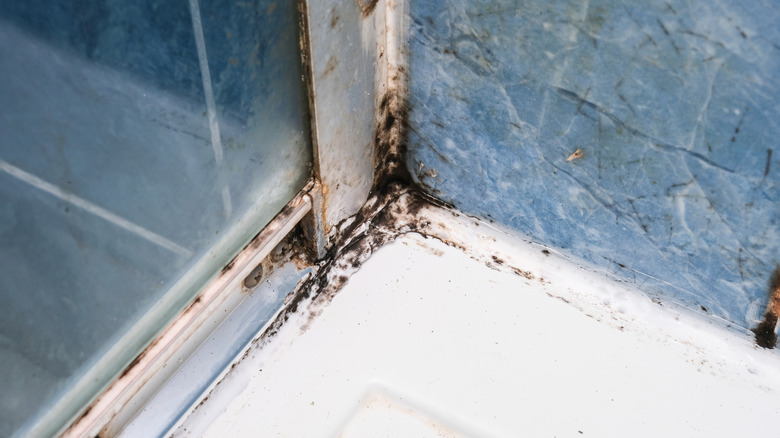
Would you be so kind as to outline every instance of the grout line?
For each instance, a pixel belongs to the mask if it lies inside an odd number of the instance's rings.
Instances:
[[[38,177],[8,163],[0,159],[0,170],[36,188],[84,210],[134,234],[148,241],[178,254],[184,257],[190,257],[193,252],[159,235],[125,219],[101,207],[75,195]]]

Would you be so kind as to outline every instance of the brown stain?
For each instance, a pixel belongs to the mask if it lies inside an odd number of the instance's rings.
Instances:
[[[513,273],[514,273],[519,276],[521,276],[529,280],[532,280],[536,278],[530,271],[523,270],[515,267],[511,267]]]
[[[375,8],[379,0],[356,0],[358,5],[361,10],[363,18],[366,18],[371,15]]]
[[[337,13],[335,6],[331,11],[331,15],[330,28],[332,29],[336,27],[338,23],[340,18],[338,14]]]
[[[768,288],[769,300],[768,306],[763,321],[757,327],[752,330],[755,335],[757,345],[764,348],[771,349],[775,347],[777,342],[777,336],[776,331],[778,319],[778,315],[780,315],[780,265],[778,265],[770,276]]]
[[[578,148],[565,160],[568,162],[570,162],[574,160],[583,158],[585,153],[584,149]]]
[[[329,74],[333,72],[338,65],[338,62],[332,55],[327,62],[326,65],[325,69],[321,75],[320,74],[320,79],[322,79],[326,78]]]

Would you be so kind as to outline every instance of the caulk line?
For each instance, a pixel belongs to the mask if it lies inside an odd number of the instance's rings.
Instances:
[[[82,209],[134,234],[152,243],[185,257],[193,256],[191,251],[157,234],[127,220],[91,202],[77,196],[40,178],[0,159],[0,170],[42,191],[50,194],[72,205]]]

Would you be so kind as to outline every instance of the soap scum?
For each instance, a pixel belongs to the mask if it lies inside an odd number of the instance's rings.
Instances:
[[[776,330],[778,319],[778,315],[780,315],[780,265],[778,265],[770,277],[769,286],[769,301],[766,313],[763,320],[756,328],[752,330],[756,336],[756,342],[759,346],[770,349],[775,347],[777,340]]]

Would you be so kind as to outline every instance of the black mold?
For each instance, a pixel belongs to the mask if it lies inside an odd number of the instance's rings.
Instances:
[[[777,337],[776,330],[778,319],[778,314],[780,314],[780,267],[778,265],[770,277],[768,288],[769,300],[768,307],[763,320],[757,327],[752,330],[756,337],[756,344],[761,347],[771,349],[775,347],[777,343]]]
[[[402,234],[414,232],[427,237],[426,230],[431,224],[417,213],[427,205],[453,208],[449,204],[425,194],[414,182],[406,165],[405,157],[408,128],[407,122],[408,108],[404,98],[396,91],[390,90],[381,98],[375,131],[374,179],[367,202],[355,216],[336,226],[339,231],[334,244],[328,252],[315,266],[316,273],[299,285],[286,306],[270,325],[267,331],[253,341],[256,347],[260,347],[269,341],[292,314],[297,312],[301,304],[309,300],[309,321],[317,317],[321,310],[349,280],[348,274],[357,270],[371,255],[375,250]],[[447,245],[456,246],[453,242],[442,241]]]
[[[379,108],[379,119],[375,130],[374,179],[371,195],[383,194],[405,188],[415,188],[412,177],[405,163],[406,141],[408,133],[408,126],[407,122],[408,108],[406,102],[396,91],[388,91],[382,98]]]
[[[773,349],[776,345],[777,341],[777,337],[775,330],[777,323],[777,316],[772,312],[767,312],[764,321],[761,322],[758,327],[752,329],[756,339],[756,344],[761,347],[769,349]]]

